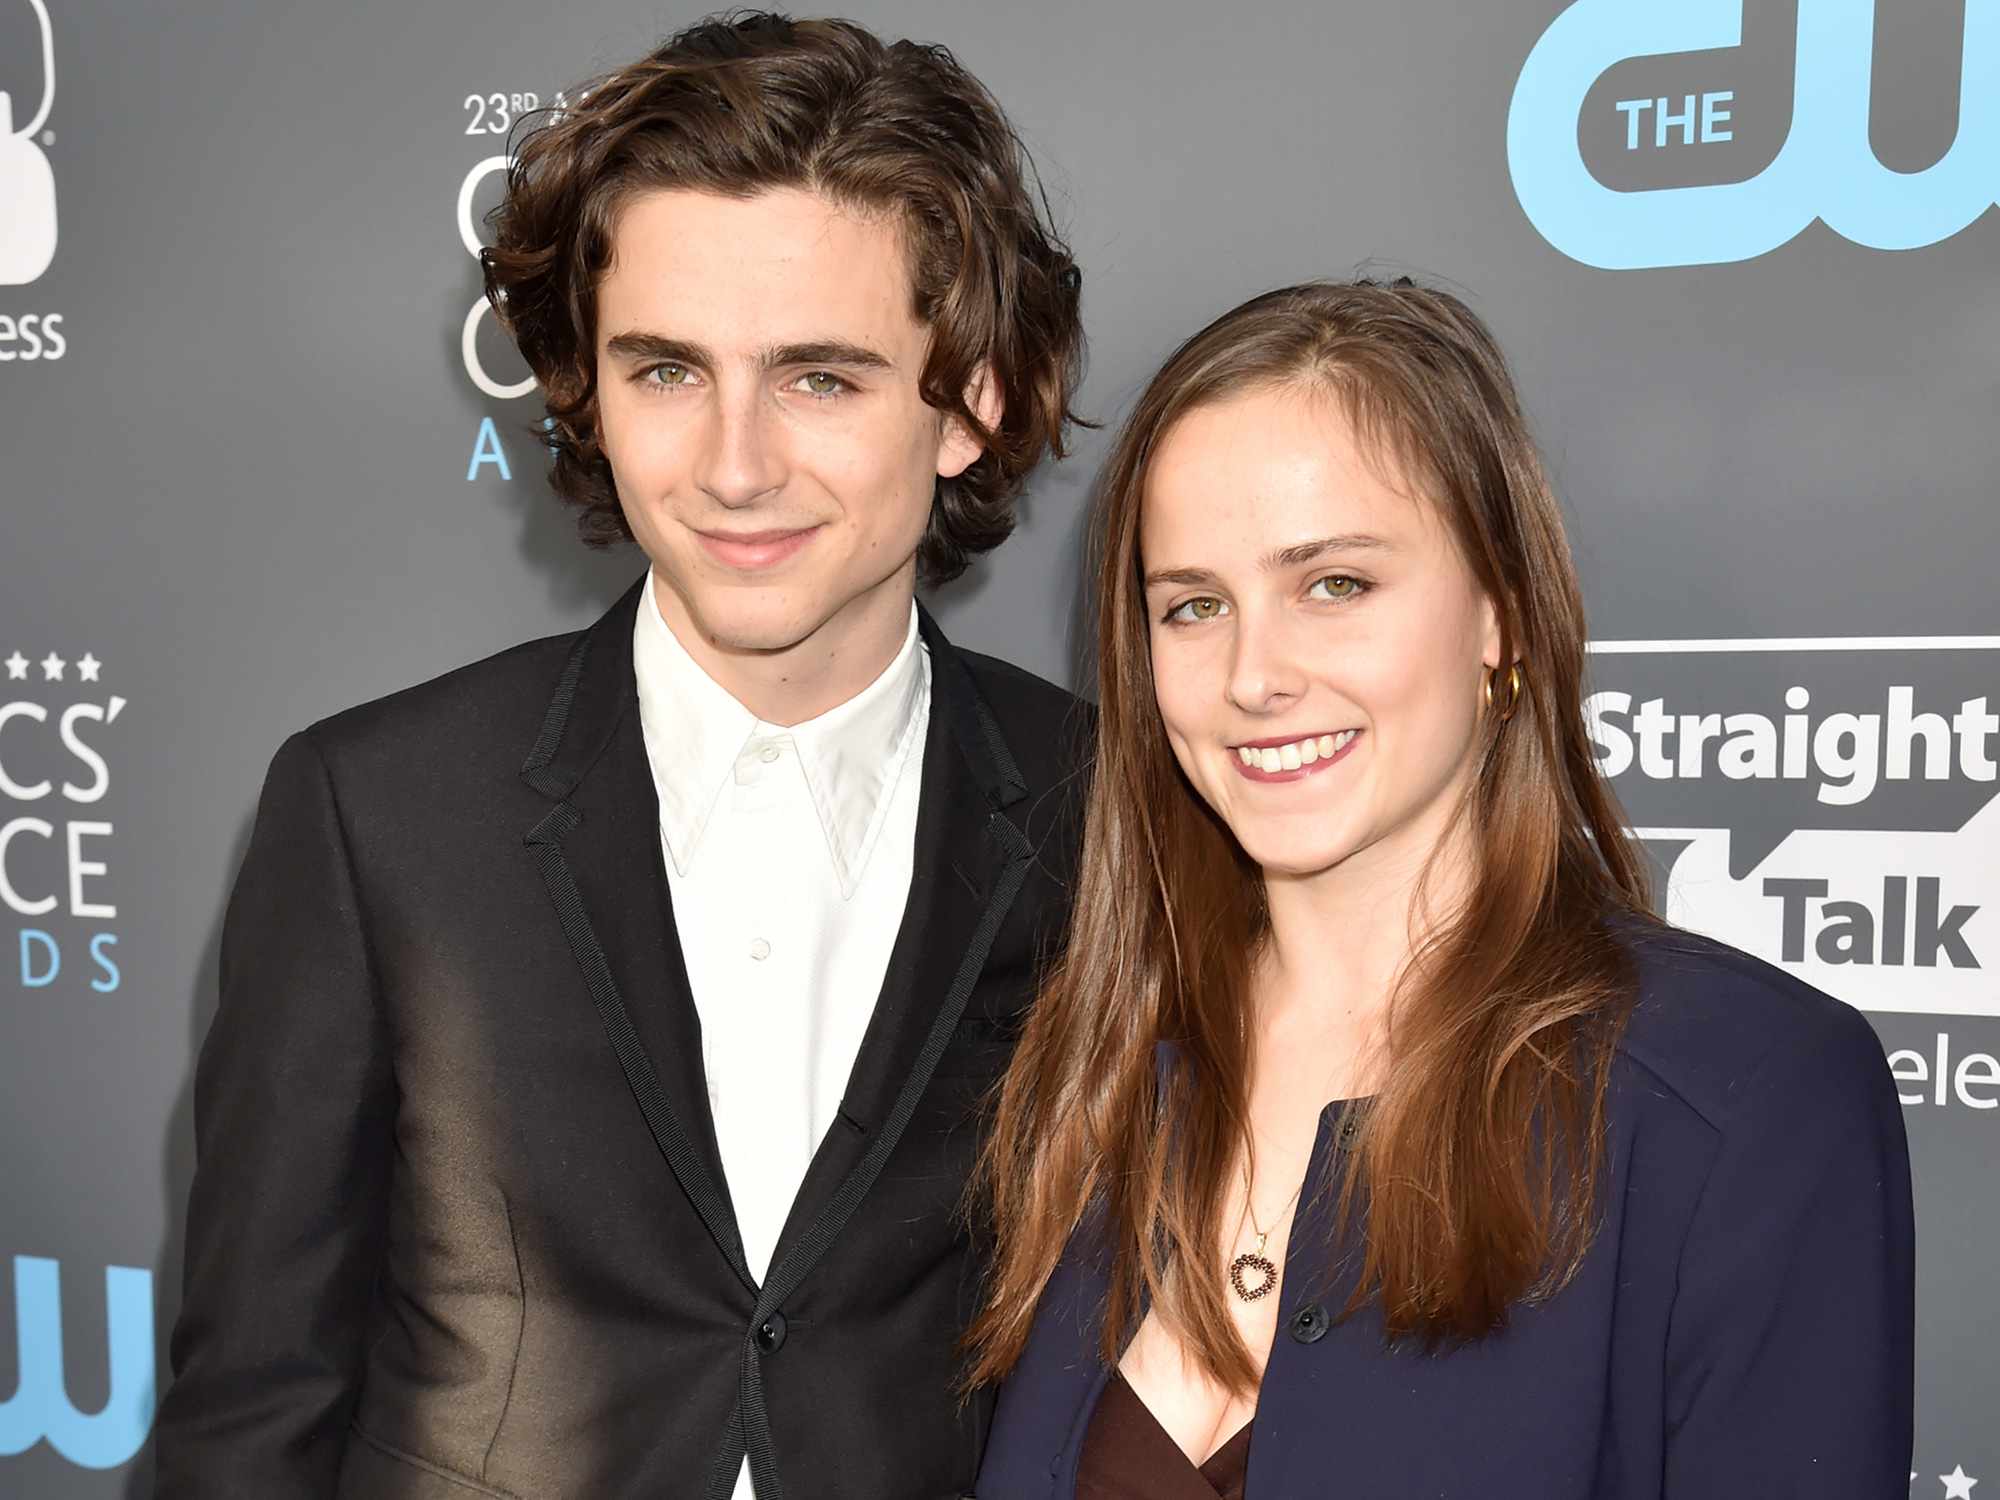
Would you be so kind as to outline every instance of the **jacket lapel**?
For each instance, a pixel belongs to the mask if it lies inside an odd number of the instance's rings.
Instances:
[[[522,778],[554,804],[524,835],[630,1089],[657,1144],[740,1281],[753,1290],[717,1150],[702,1064],[700,1027],[674,921],[659,840],[657,800],[639,721],[630,639],[641,590],[636,584],[575,646],[552,696]],[[928,1085],[1032,862],[1032,846],[1008,813],[1026,799],[1026,786],[968,667],[925,610],[919,623],[932,663],[932,693],[910,894],[878,999],[837,1114],[800,1187],[758,1301],[761,1318],[796,1290],[866,1196]]]
[[[1007,812],[1025,801],[1026,786],[970,671],[927,612],[920,611],[920,627],[932,661],[932,695],[917,824],[911,889],[880,992],[838,1112],[808,1169],[780,1237],[761,1301],[775,1308],[804,1280],[873,1184],[929,1083],[1026,874],[1033,850]]]
[[[863,1040],[840,1112],[807,1172],[761,1289],[748,1271],[715,1142],[701,1058],[699,1023],[677,937],[660,846],[657,802],[639,720],[630,641],[642,587],[636,586],[573,648],[521,775],[554,805],[524,835],[625,1077],[653,1137],[738,1279],[757,1299],[748,1327],[758,1330],[798,1288],[867,1196],[925,1091],[1030,867],[1032,845],[1006,812],[1026,799],[1026,785],[965,663],[924,611],[919,621],[932,662],[932,693],[911,891],[880,996]],[[744,1339],[738,1404],[706,1482],[709,1495],[727,1495],[746,1449],[758,1494],[778,1494],[758,1342]]]
[[[545,713],[541,733],[520,774],[554,804],[525,835],[613,1049],[651,1134],[740,1282],[754,1292],[727,1191],[707,1100],[699,1021],[678,939],[660,845],[657,797],[640,727],[631,645],[641,587],[635,585],[576,645]]]

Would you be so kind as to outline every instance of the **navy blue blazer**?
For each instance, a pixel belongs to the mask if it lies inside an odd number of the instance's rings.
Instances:
[[[1334,1322],[1354,1282],[1334,1242],[1326,1194],[1304,1194],[1253,1429],[1246,1500],[1400,1496],[1473,1500],[1875,1500],[1906,1494],[1912,1444],[1914,1280],[1911,1188],[1903,1120],[1881,1046],[1862,1014],[1731,948],[1665,928],[1633,933],[1640,995],[1613,1067],[1603,1225],[1576,1278],[1545,1304],[1517,1309],[1506,1329],[1479,1344],[1435,1353],[1386,1347],[1378,1312]],[[1079,1232],[1045,1292],[1021,1362],[1003,1385],[977,1485],[978,1500],[1073,1500],[1083,1435],[1110,1373],[1096,1351],[1106,1274],[1089,1229]],[[1341,1151],[1333,1107],[1323,1115],[1308,1171],[1321,1183]]]

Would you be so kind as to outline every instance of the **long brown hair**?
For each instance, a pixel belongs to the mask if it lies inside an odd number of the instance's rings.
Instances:
[[[1580,703],[1586,636],[1576,575],[1561,520],[1500,349],[1478,318],[1456,297],[1409,283],[1310,283],[1265,294],[1231,311],[1179,347],[1149,385],[1118,439],[1101,482],[1096,519],[1100,734],[1069,948],[1038,999],[1006,1077],[976,1186],[1000,1228],[1000,1243],[984,1306],[968,1335],[974,1384],[999,1378],[1018,1360],[1042,1289],[1086,1211],[1101,1211],[1111,1265],[1102,1354],[1115,1360],[1148,1302],[1213,1378],[1236,1390],[1254,1386],[1256,1367],[1224,1304],[1224,1223],[1246,1130],[1251,1054],[1247,977],[1268,928],[1261,874],[1179,771],[1155,706],[1138,537],[1148,466],[1166,432],[1187,412],[1260,387],[1306,387],[1335,399],[1365,442],[1435,504],[1501,619],[1504,662],[1521,661],[1525,681],[1513,714],[1485,714],[1476,772],[1459,815],[1473,857],[1469,893],[1413,955],[1390,1002],[1382,1079],[1339,1187],[1339,1223],[1362,1222],[1360,1282],[1346,1313],[1377,1301],[1390,1337],[1432,1344],[1477,1339],[1504,1325],[1511,1304],[1552,1294],[1574,1271],[1591,1242],[1609,1066],[1633,983],[1610,919],[1647,911],[1647,878],[1592,756]],[[1181,1064],[1156,1078],[1155,1043],[1176,1042]]]
[[[961,475],[941,479],[917,560],[926,582],[944,582],[1011,534],[1023,480],[1046,453],[1061,458],[1083,355],[1079,272],[1053,225],[1029,155],[993,96],[943,48],[883,40],[849,20],[795,20],[769,12],[739,12],[700,21],[541,116],[518,145],[484,265],[487,295],[539,381],[547,406],[553,489],[578,511],[584,540],[605,546],[631,537],[599,437],[596,381],[595,287],[610,263],[617,210],[636,192],[675,187],[741,197],[780,187],[811,189],[849,207],[895,214],[910,253],[915,318],[932,332],[919,387],[926,402],[977,434],[984,451]],[[964,399],[976,371],[989,363],[1005,398],[1001,420],[989,430]]]

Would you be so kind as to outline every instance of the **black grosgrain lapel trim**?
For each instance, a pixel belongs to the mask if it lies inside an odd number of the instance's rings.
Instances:
[[[991,806],[999,810],[1010,806],[1026,795],[1027,787],[1010,750],[964,658],[948,640],[929,612],[919,606],[919,630],[930,653],[933,670],[933,691],[957,745],[965,757],[975,781]]]
[[[696,1210],[746,1289],[755,1291],[731,1205],[718,1188],[664,1092],[648,1053],[641,1043],[592,926],[562,850],[562,842],[578,825],[581,816],[565,801],[554,808],[526,837],[535,854],[537,868],[555,906],[564,932],[623,1073],[650,1132]]]
[[[629,644],[639,590],[635,588],[577,642],[566,662],[521,775],[532,788],[557,801],[524,836],[614,1053],[651,1136],[743,1288],[756,1293],[730,1203],[721,1185],[707,1120],[686,1120],[675,1106],[628,1006],[565,847],[587,820],[577,801],[585,776],[602,762],[609,764],[589,785],[610,776],[637,789],[623,800],[637,805],[613,810],[619,792],[590,796],[594,855],[616,858],[617,870],[590,872],[594,890],[624,889],[634,881],[658,886],[659,922],[648,912],[639,925],[612,908],[613,929],[626,932],[622,963],[648,940],[672,951],[639,972],[656,976],[660,1006],[676,1003],[689,1011],[684,977],[673,968],[678,955],[657,854],[657,819],[639,751],[618,737],[638,735]],[[674,1061],[698,1066],[698,1031],[675,1050]],[[702,1092],[681,1067],[673,1075],[698,1109]]]
[[[931,657],[933,702],[911,899],[842,1114],[856,1108],[866,1135],[851,1136],[837,1123],[807,1175],[750,1319],[753,1332],[782,1310],[855,1215],[894,1152],[956,1030],[1000,931],[1031,869],[1034,847],[1004,811],[1026,798],[1026,783],[967,664],[928,615],[920,610],[920,627]],[[762,1380],[762,1353],[753,1334],[744,1347],[738,1417],[758,1500],[781,1495]],[[710,1500],[723,1500],[729,1490],[711,1482]],[[865,1139],[858,1161],[847,1154]]]
[[[546,796],[558,799],[565,797],[573,783],[565,781],[548,768],[562,742],[591,645],[597,631],[584,633],[570,652],[546,710],[537,738],[521,770],[521,776],[532,788]]]

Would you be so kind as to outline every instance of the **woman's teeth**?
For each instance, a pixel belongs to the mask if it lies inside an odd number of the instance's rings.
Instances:
[[[1280,746],[1258,748],[1239,746],[1237,754],[1243,766],[1257,768],[1268,774],[1286,770],[1295,770],[1336,754],[1354,738],[1359,730],[1350,729],[1334,734],[1305,739]]]

